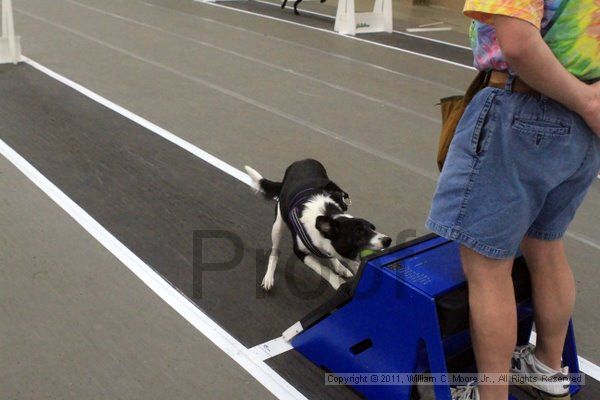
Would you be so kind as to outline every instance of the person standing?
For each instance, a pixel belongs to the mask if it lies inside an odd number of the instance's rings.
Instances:
[[[472,340],[479,374],[517,372],[561,377],[553,384],[537,384],[526,388],[542,399],[570,399],[566,371],[561,365],[561,355],[575,300],[574,278],[564,250],[562,238],[600,169],[600,0],[467,0],[463,12],[474,19],[470,30],[476,69],[489,72],[489,85],[478,93],[468,106],[456,130],[435,192],[426,226],[437,234],[460,243],[461,258],[469,289]],[[516,307],[511,274],[513,260],[519,248],[526,259],[531,275],[537,345],[516,349]],[[453,399],[506,400],[509,392],[505,384],[460,387],[453,390]]]

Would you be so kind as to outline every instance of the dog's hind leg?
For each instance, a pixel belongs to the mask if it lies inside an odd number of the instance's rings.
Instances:
[[[273,225],[271,234],[272,244],[271,254],[270,254],[266,273],[262,281],[262,286],[267,292],[274,286],[274,276],[279,256],[279,247],[284,228],[283,220],[281,214],[279,201],[276,207],[277,208],[275,221]]]
[[[288,0],[284,0],[281,6],[281,7],[283,10],[286,6]]]
[[[341,284],[345,283],[345,280],[335,273],[329,268],[321,264],[317,258],[311,255],[308,255],[304,258],[303,262],[310,268],[325,279],[336,291]]]
[[[294,4],[294,13],[297,15],[299,15],[299,13],[297,9],[298,6],[302,0],[296,0]]]

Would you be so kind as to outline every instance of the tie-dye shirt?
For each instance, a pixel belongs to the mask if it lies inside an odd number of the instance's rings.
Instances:
[[[600,0],[466,0],[464,14],[474,19],[470,34],[474,57],[474,66],[480,70],[509,70],[508,66],[501,53],[493,25],[493,15],[506,15],[525,20],[545,32],[544,39],[563,66],[574,75],[583,80],[597,80],[600,76]],[[557,11],[561,11],[557,20],[552,19]]]

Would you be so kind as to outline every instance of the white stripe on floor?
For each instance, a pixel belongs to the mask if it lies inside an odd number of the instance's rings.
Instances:
[[[41,22],[43,22],[72,34],[78,36],[106,47],[110,49],[168,72],[201,85],[254,107],[282,118],[334,140],[338,141],[356,149],[394,164],[417,174],[433,180],[437,180],[437,173],[414,165],[401,159],[377,149],[367,144],[345,137],[334,131],[328,129],[303,118],[279,109],[234,91],[197,77],[187,74],[169,66],[148,59],[114,45],[47,19],[16,8],[15,11]]]
[[[441,122],[439,118],[435,118],[411,109],[397,105],[397,104],[356,91],[341,85],[331,83],[297,71],[250,56],[234,51],[203,41],[169,31],[134,19],[80,3],[74,0],[64,0],[64,1],[82,8],[102,14],[133,24],[152,30],[186,41],[237,57],[286,73],[293,75],[348,94],[401,111],[426,120],[440,126]]]
[[[260,358],[250,351],[216,323],[132,252],[86,212],[37,170],[26,160],[0,139],[0,153],[7,159],[109,251],[116,257],[153,291],[184,318],[243,368],[274,395],[281,399],[307,399],[299,391],[286,381]]]
[[[394,33],[401,35],[415,38],[436,43],[441,44],[447,46],[459,48],[465,50],[472,51],[471,47],[466,46],[455,43],[445,41],[424,36],[409,33],[403,31],[393,30],[393,34]],[[308,10],[302,10],[302,13],[305,14],[314,15],[327,18],[335,21],[335,15],[326,14]],[[282,6],[268,1],[260,0],[254,0],[255,2],[280,8]],[[293,10],[293,6],[286,6],[286,9]]]
[[[476,70],[474,67],[437,57],[421,53],[416,52],[401,48],[363,39],[359,37],[340,34],[334,31],[303,24],[266,15],[219,4],[212,1],[204,0],[193,0],[201,3],[237,12],[243,13],[260,17],[289,24],[303,27],[308,29],[315,30],[339,36],[353,40],[378,46],[408,54],[444,63],[471,70]]]
[[[283,337],[278,337],[269,341],[255,346],[248,350],[253,353],[255,357],[263,361],[276,356],[293,349],[292,345],[284,340]]]

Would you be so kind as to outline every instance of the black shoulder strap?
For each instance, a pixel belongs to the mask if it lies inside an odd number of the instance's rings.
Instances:
[[[570,0],[563,0],[553,15],[552,18],[545,27],[542,28],[541,32],[542,36],[545,36],[550,30],[562,14],[565,9],[567,4]]]

